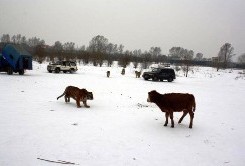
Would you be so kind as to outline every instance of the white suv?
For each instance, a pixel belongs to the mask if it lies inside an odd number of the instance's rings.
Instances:
[[[52,73],[54,71],[56,73],[60,73],[58,72],[63,71],[63,73],[64,73],[68,72],[73,73],[77,71],[77,67],[76,62],[72,61],[57,61],[59,62],[51,63],[47,66],[47,68],[48,72]]]

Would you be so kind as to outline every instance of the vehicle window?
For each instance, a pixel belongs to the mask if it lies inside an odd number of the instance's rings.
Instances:
[[[153,67],[152,72],[157,72],[161,69],[154,68]]]
[[[55,65],[60,65],[62,63],[58,61],[59,62],[52,63]]]
[[[163,68],[162,73],[168,73],[168,70],[164,69]]]
[[[76,63],[72,62],[71,63],[70,62],[71,66],[76,66]]]
[[[168,73],[171,73],[171,75],[174,71],[172,69],[168,69]]]

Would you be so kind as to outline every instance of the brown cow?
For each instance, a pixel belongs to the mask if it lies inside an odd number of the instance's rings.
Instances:
[[[190,117],[190,121],[189,128],[192,128],[193,121],[195,109],[196,109],[195,97],[191,94],[176,93],[162,94],[158,93],[158,92],[154,90],[150,92],[149,91],[147,101],[155,103],[161,110],[162,112],[166,112],[165,113],[166,120],[164,126],[167,126],[168,122],[168,118],[170,115],[171,122],[171,126],[173,129],[174,125],[173,116],[173,112],[179,112],[183,111],[183,115],[182,116],[179,120],[178,123],[181,123],[184,117],[189,113]]]

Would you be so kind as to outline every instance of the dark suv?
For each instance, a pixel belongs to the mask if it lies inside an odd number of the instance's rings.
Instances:
[[[168,82],[172,82],[176,77],[175,78],[175,73],[174,69],[170,68],[153,68],[152,71],[148,72],[144,72],[142,76],[145,80],[152,79],[154,81],[156,81],[161,80],[159,81],[167,80]]]

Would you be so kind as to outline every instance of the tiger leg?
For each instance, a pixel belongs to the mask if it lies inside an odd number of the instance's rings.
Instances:
[[[83,103],[86,108],[90,108],[91,107],[87,105],[87,101],[83,101]]]
[[[76,100],[77,108],[78,108],[82,107],[80,105],[80,101],[78,100]]]
[[[77,108],[80,108],[81,107],[80,102],[80,98],[79,97],[77,98],[76,99]]]
[[[65,98],[65,102],[68,102],[68,96],[66,95],[63,97]]]

